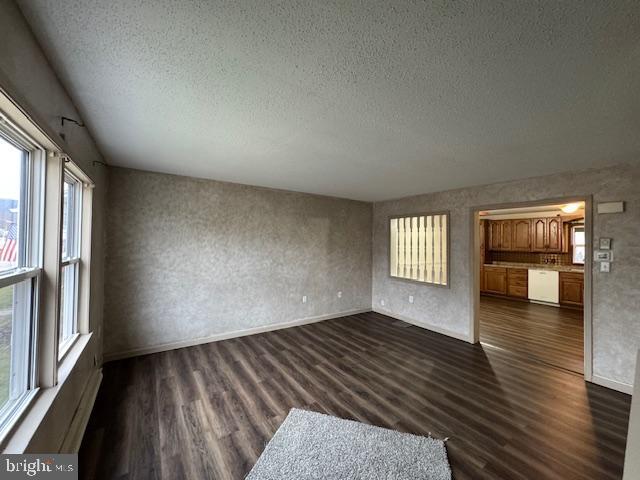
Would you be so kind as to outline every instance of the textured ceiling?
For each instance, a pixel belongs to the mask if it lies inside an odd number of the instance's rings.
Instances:
[[[378,200],[640,159],[640,1],[442,1],[182,1],[24,0],[17,1],[89,126],[107,160],[115,165],[366,200]]]

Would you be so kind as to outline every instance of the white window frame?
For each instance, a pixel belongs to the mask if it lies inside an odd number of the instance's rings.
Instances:
[[[73,197],[71,203],[71,210],[68,215],[67,240],[67,248],[66,255],[62,256],[62,244],[64,240],[61,233],[61,251],[60,274],[61,287],[60,305],[58,345],[58,361],[61,361],[79,336],[79,312],[82,240],[82,214],[84,191],[83,182],[67,168],[64,169],[62,190],[64,193],[64,183],[73,184]],[[60,338],[60,333],[66,329],[72,333],[65,338]],[[72,271],[73,275],[64,277],[63,271]],[[63,203],[62,208],[65,209],[63,194],[61,198]]]
[[[586,235],[585,238],[585,244],[575,244],[575,234],[577,229],[582,229],[583,233],[585,232],[585,225],[576,225],[571,227],[571,231],[572,259],[572,263],[578,265],[584,265],[586,261]],[[585,251],[585,261],[581,262],[576,262],[575,252],[577,247],[583,247]]]
[[[42,284],[43,256],[44,171],[45,151],[26,134],[0,115],[0,135],[7,141],[25,152],[22,179],[19,218],[17,264],[15,268],[0,272],[0,288],[4,288],[14,286],[14,294],[24,295],[22,303],[22,316],[28,318],[28,323],[19,329],[12,329],[12,344],[10,377],[21,378],[20,384],[11,383],[10,400],[0,408],[0,438],[4,437],[14,426],[38,392],[38,346],[40,289]],[[24,351],[25,346],[29,351]]]

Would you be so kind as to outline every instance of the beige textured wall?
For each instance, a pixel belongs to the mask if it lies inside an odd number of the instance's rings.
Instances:
[[[371,308],[371,204],[341,199],[119,168],[109,168],[105,329],[105,351],[108,356],[135,350],[324,315]],[[303,295],[309,296],[306,305],[301,300]]]
[[[635,355],[640,345],[640,165],[636,164],[567,174],[557,175],[416,196],[393,201],[379,202],[374,205],[373,248],[373,306],[452,333],[465,338],[469,335],[470,295],[472,284],[472,272],[470,268],[471,207],[513,202],[533,201],[572,196],[593,196],[594,202],[622,200],[626,202],[625,214],[593,215],[594,240],[600,237],[612,237],[615,257],[611,273],[593,272],[593,349],[594,375],[625,384],[633,384]],[[388,277],[388,216],[396,214],[417,213],[450,210],[451,242],[451,288],[447,289],[410,283]],[[409,304],[407,300],[409,295],[415,295],[415,304]],[[385,307],[380,306],[381,300],[385,301]]]
[[[87,381],[95,369],[94,356],[101,365],[102,345],[101,335],[103,308],[104,204],[106,185],[106,175],[103,167],[94,166],[93,162],[103,160],[88,130],[72,126],[65,127],[66,143],[59,138],[61,116],[81,118],[32,34],[21,13],[12,1],[0,1],[0,84],[34,119],[50,136],[56,140],[96,184],[94,193],[90,323],[94,335],[78,362],[77,367],[62,386],[54,403],[51,407],[46,421],[42,424],[29,443],[29,451],[48,452],[57,451],[64,438]]]

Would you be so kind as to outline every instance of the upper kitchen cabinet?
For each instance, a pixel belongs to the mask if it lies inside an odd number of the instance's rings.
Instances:
[[[562,219],[559,217],[555,217],[553,218],[548,218],[547,221],[548,238],[547,243],[547,252],[562,252]]]
[[[548,218],[536,218],[531,221],[532,246],[531,250],[535,252],[543,252],[558,253],[562,251],[562,219],[559,217],[550,217]]]
[[[511,225],[512,235],[511,247],[513,251],[524,251],[529,252],[531,249],[531,221],[528,219],[520,219],[518,220],[513,220]]]
[[[508,251],[512,249],[512,220],[494,220],[489,222],[489,242],[490,250],[499,251]]]

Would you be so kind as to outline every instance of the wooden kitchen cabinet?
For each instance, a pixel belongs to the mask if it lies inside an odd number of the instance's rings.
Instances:
[[[546,247],[547,229],[547,222],[545,218],[538,218],[532,220],[531,234],[532,236],[532,251],[544,251]]]
[[[531,242],[532,244],[531,251],[537,252],[554,253],[560,253],[562,250],[562,219],[559,217],[552,217],[548,218],[536,218],[531,221]]]
[[[547,218],[547,252],[558,252],[558,253],[562,251],[562,219],[558,217]]]
[[[528,298],[528,269],[512,268],[507,268],[507,295],[513,297],[524,298]]]
[[[559,272],[559,300],[561,304],[570,306],[583,307],[584,301],[584,274],[577,272]]]
[[[502,225],[500,221],[489,221],[489,249],[496,251],[501,249]]]
[[[484,266],[484,292],[505,295],[507,294],[507,269],[503,267]]]
[[[528,219],[522,219],[520,220],[513,220],[511,225],[512,235],[511,247],[513,251],[524,251],[529,252],[531,249],[531,221]]]
[[[489,231],[489,240],[490,250],[499,251],[510,251],[512,247],[512,220],[493,220],[488,223],[490,224]]]

